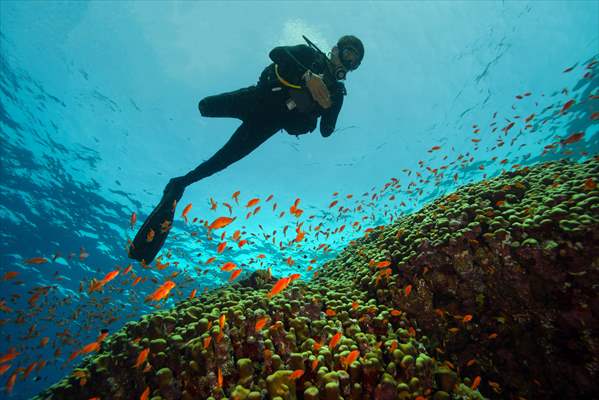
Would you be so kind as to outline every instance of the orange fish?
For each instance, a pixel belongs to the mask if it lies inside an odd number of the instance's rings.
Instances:
[[[401,315],[401,311],[396,309],[392,309],[394,310],[391,310],[390,314],[393,316],[399,316]]]
[[[328,346],[331,349],[333,349],[339,342],[342,336],[342,334],[341,332],[337,332],[331,339]]]
[[[192,207],[192,203],[189,203],[184,209],[181,216],[182,216],[187,224],[188,221],[187,214],[188,214]]]
[[[412,289],[412,285],[410,284],[408,285],[404,288],[404,292],[406,297],[410,294]]]
[[[260,200],[257,198],[252,198],[254,199],[249,200],[245,207],[248,208],[249,208],[257,204]]]
[[[230,282],[236,279],[242,271],[242,269],[238,269],[234,271],[233,271],[230,276],[229,281]]]
[[[150,392],[150,388],[151,387],[147,386],[140,396],[140,400],[148,400],[149,398]]]
[[[273,198],[273,194],[272,194],[270,195],[269,195],[265,201],[267,202],[271,200]]]
[[[316,358],[312,361],[311,368],[314,371],[318,365],[318,361],[319,362],[317,358]]]
[[[279,293],[287,287],[290,282],[290,278],[286,277],[278,280],[275,284],[271,290],[267,295],[269,299]]]
[[[216,219],[208,226],[210,230],[222,228],[228,225],[236,219],[236,217],[232,218],[226,217],[220,217]]]
[[[389,261],[383,261],[379,262],[375,265],[379,268],[383,268],[388,266],[392,263]]]
[[[31,258],[24,261],[25,264],[40,264],[47,263],[49,260],[45,258],[41,257],[33,257],[35,258]]]
[[[232,196],[232,197],[238,205],[238,197],[240,193],[240,191],[236,191]]]
[[[466,323],[467,322],[471,321],[473,317],[472,315],[468,314],[463,317],[462,322]]]
[[[481,382],[481,378],[480,376],[476,376],[474,380],[471,385],[471,389],[474,390],[479,386]]]
[[[83,347],[80,351],[81,354],[85,354],[100,350],[100,344],[97,342],[92,342]]]
[[[327,309],[325,312],[326,315],[330,317],[337,315],[335,311],[331,309]]]
[[[137,368],[141,367],[145,362],[147,359],[150,350],[148,347],[140,352],[138,356],[135,364],[134,367]]]
[[[15,384],[18,372],[14,372],[9,378],[6,384],[6,390],[9,395],[11,394]]]
[[[205,338],[204,337],[203,343],[204,349],[207,349],[209,346],[212,338],[213,337],[209,336]]]
[[[4,274],[2,280],[9,280],[15,278],[18,274],[18,272],[13,271],[9,271]]]
[[[295,274],[291,274],[289,277],[290,282],[294,280],[299,279],[301,276],[301,274],[297,273],[293,273]]]
[[[217,383],[219,388],[222,388],[223,384],[223,377],[221,368],[220,367],[218,368]]]
[[[15,348],[11,348],[8,353],[0,357],[0,364],[3,363],[5,363],[12,360],[17,357],[20,353],[15,351],[17,350]]]
[[[0,365],[0,376],[7,372],[11,367],[11,364],[4,364]]]
[[[136,225],[137,217],[136,212],[134,212],[131,214],[130,221],[130,228],[133,229],[134,229],[135,223]]]
[[[289,379],[293,381],[294,380],[299,378],[304,374],[304,370],[300,369],[298,369],[294,371],[289,375]]]
[[[559,142],[563,145],[575,143],[579,141],[583,138],[584,134],[584,132],[576,132],[578,133],[574,133],[567,138]]]
[[[175,283],[169,280],[170,281],[167,281],[157,289],[145,299],[146,302],[151,300],[158,301],[168,296],[169,292],[177,285]]]
[[[260,331],[265,325],[267,323],[268,317],[262,317],[256,322],[255,326],[255,330],[257,331]]]
[[[342,357],[342,364],[344,364],[346,370],[354,361],[356,361],[360,354],[359,350],[352,350],[346,357]]]
[[[575,104],[575,100],[573,99],[565,103],[559,113],[562,114],[567,110],[574,104]]]
[[[120,272],[119,270],[114,270],[110,272],[102,279],[102,282],[105,284],[109,282],[115,278]]]
[[[197,289],[193,289],[189,296],[189,299],[193,299],[196,295],[197,291]]]
[[[441,149],[441,147],[439,146],[433,146],[429,151],[429,152],[434,151]]]
[[[219,317],[219,326],[222,331],[224,329],[224,325],[226,321],[226,316],[227,315],[223,314]]]
[[[227,262],[223,264],[220,269],[222,271],[228,272],[233,270],[233,269],[237,268],[237,265],[235,263],[231,262]]]
[[[216,257],[210,257],[205,263],[205,264],[209,264],[216,260]]]

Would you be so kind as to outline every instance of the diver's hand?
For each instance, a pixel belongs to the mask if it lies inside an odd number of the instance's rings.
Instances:
[[[320,106],[326,109],[331,107],[331,103],[330,94],[320,75],[314,74],[310,71],[309,71],[304,75],[304,79],[309,90],[314,100],[318,102]]]

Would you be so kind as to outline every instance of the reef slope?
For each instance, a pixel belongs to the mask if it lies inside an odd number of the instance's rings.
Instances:
[[[259,271],[247,280],[177,304],[173,309],[156,312],[128,325],[104,341],[99,352],[87,358],[74,372],[35,398],[40,399],[138,399],[146,391],[149,399],[334,399],[390,399],[545,398],[576,399],[595,396],[598,363],[599,207],[599,159],[595,157],[583,163],[554,162],[517,170],[483,182],[468,185],[389,226],[380,227],[352,243],[335,259],[320,268],[318,277],[307,283],[296,279],[283,292],[269,299],[266,295],[275,281]],[[142,350],[149,349],[147,360],[134,367]],[[270,319],[258,332],[255,323],[265,316]]]

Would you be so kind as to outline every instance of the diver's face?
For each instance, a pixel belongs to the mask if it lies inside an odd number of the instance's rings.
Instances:
[[[357,65],[357,57],[358,57],[356,53],[350,49],[344,49],[344,55],[339,54],[339,50],[337,46],[334,46],[331,52],[331,61],[336,68],[342,68],[346,73],[352,70],[345,67],[341,61],[341,55],[344,59],[346,64],[352,66]]]
[[[340,68],[344,70],[346,74],[345,73],[345,77],[340,80],[345,80],[347,75],[346,75],[348,71],[347,70],[343,65],[339,57],[339,52],[337,47],[336,46],[332,48],[330,60],[333,65],[334,65],[335,69]]]

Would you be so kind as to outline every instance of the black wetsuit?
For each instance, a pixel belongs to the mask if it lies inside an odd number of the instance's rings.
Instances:
[[[211,175],[223,169],[246,156],[280,130],[285,129],[289,134],[298,135],[311,132],[316,128],[317,118],[321,116],[320,131],[323,137],[330,136],[334,130],[346,91],[343,83],[332,78],[326,64],[325,56],[305,44],[295,46],[282,46],[274,48],[269,55],[273,63],[264,69],[257,84],[238,90],[204,98],[199,103],[198,107],[202,116],[211,117],[231,117],[241,119],[242,123],[237,129],[227,143],[210,158],[180,179],[185,186]],[[307,68],[317,74],[325,74],[325,81],[331,97],[331,107],[324,110],[312,97],[301,78]],[[302,89],[291,89],[280,82],[275,74],[275,63],[281,77],[291,84],[302,86]],[[291,110],[286,103],[291,97],[297,105]]]

